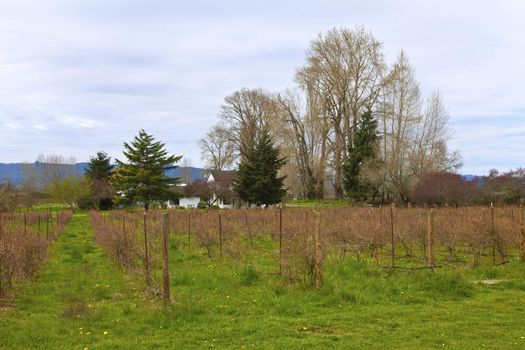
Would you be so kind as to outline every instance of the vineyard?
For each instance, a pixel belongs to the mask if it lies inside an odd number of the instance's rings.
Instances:
[[[47,211],[23,211],[16,213],[0,214],[0,298],[5,297],[12,287],[14,283],[30,278],[36,271],[41,263],[46,257],[46,253],[49,245],[61,234],[72,215],[71,211],[59,211],[54,214]]]
[[[138,211],[118,211],[81,213],[36,211],[11,213],[2,215],[1,258],[3,295],[0,306],[0,349],[50,348],[55,349],[183,349],[350,348],[476,348],[520,349],[525,343],[522,324],[525,271],[523,262],[523,234],[522,209],[515,207],[444,208],[431,210],[418,208],[365,208],[331,207],[311,209],[286,207],[267,209]]]
[[[522,209],[513,207],[497,208],[492,207],[427,209],[386,207],[382,208],[332,208],[314,210],[297,208],[279,208],[263,210],[227,210],[221,211],[175,210],[169,211],[169,225],[166,229],[171,235],[172,244],[176,244],[189,253],[200,253],[211,259],[225,260],[250,265],[261,259],[266,261],[264,274],[276,273],[296,281],[320,288],[323,281],[323,265],[347,259],[367,260],[387,270],[394,269],[406,270],[471,267],[486,264],[497,266],[506,264],[513,260],[523,260],[525,255],[525,241]],[[95,230],[95,238],[122,267],[132,270],[142,269],[148,286],[162,264],[162,243],[161,211],[139,212],[114,211],[107,214],[90,211],[90,221]]]

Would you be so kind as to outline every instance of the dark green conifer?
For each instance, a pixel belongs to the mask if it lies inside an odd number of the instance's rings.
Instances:
[[[273,204],[279,203],[285,195],[286,191],[283,187],[283,182],[286,176],[278,176],[278,172],[283,165],[286,164],[286,159],[279,156],[281,150],[273,144],[275,143],[267,131],[263,131],[252,149],[243,152],[237,175],[237,179],[234,185],[234,189],[241,200],[249,204],[262,205],[267,206]]]
[[[141,129],[138,135],[134,137],[130,144],[124,143],[125,150],[123,153],[127,159],[127,163],[116,159],[117,167],[113,176],[112,182],[115,187],[121,193],[116,197],[121,201],[127,203],[141,203],[146,211],[152,202],[158,200],[165,200],[172,197],[169,187],[178,182],[179,178],[170,178],[164,173],[168,170],[176,168],[174,164],[178,162],[182,156],[169,155],[165,148],[165,144],[159,141],[155,141],[154,137]]]
[[[364,166],[371,163],[376,157],[376,152],[378,136],[377,131],[377,121],[372,115],[371,111],[367,111],[362,116],[356,132],[352,141],[348,146],[347,151],[347,158],[343,166],[343,182],[345,191],[347,196],[354,201],[361,202],[365,202],[373,195],[374,189],[372,181],[363,177],[361,172]]]

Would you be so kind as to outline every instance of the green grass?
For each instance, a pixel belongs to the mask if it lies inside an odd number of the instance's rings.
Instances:
[[[173,298],[173,306],[164,310],[159,299],[146,293],[139,271],[132,276],[119,269],[92,240],[92,232],[85,215],[79,214],[74,217],[64,233],[52,247],[50,257],[32,282],[18,288],[15,308],[0,310],[0,349],[186,349],[330,349],[443,349],[525,349],[525,267],[516,262],[498,267],[484,266],[474,269],[439,269],[435,271],[401,272],[388,273],[366,261],[325,261],[325,283],[321,291],[314,291],[304,284],[289,281],[274,273],[278,266],[268,253],[273,247],[273,242],[263,239],[254,243],[267,254],[243,256],[235,263],[228,255],[223,262],[206,256],[203,250],[193,247],[191,253],[187,253],[186,236],[176,236],[171,247],[171,286]],[[499,279],[504,281],[494,286],[473,282],[484,279]]]
[[[70,208],[69,207],[69,206],[65,204],[61,203],[40,203],[42,204],[35,205],[31,207],[31,210],[44,211],[49,211],[49,210],[53,211],[57,211]],[[26,208],[19,208],[20,211],[22,211]]]

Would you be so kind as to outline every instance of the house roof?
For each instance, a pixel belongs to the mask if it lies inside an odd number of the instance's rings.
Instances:
[[[214,181],[219,182],[219,183],[228,185],[230,184],[237,179],[237,175],[236,171],[231,170],[233,171],[211,171],[210,176],[212,176]]]

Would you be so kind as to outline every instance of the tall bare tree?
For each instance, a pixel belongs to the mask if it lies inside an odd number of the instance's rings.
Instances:
[[[235,159],[235,145],[227,128],[223,124],[214,125],[199,142],[199,145],[201,149],[201,155],[206,167],[212,170],[224,170],[231,167]]]
[[[371,32],[361,27],[352,30],[344,29],[333,29],[324,34],[320,34],[310,45],[306,58],[307,64],[297,72],[297,80],[304,86],[308,85],[315,90],[322,107],[330,119],[332,128],[331,146],[332,152],[332,165],[334,173],[334,185],[337,197],[341,197],[343,193],[342,182],[342,167],[343,161],[346,157],[346,145],[351,142],[359,118],[365,110],[372,109],[378,97],[382,86],[385,67],[381,43],[374,38]]]
[[[410,64],[404,52],[401,52],[392,67],[386,80],[386,84],[382,92],[381,102],[379,110],[379,129],[382,133],[381,155],[384,163],[383,176],[385,200],[391,200],[395,199],[405,203],[409,202],[412,190],[419,177],[426,172],[452,170],[459,165],[457,154],[449,154],[446,145],[449,133],[448,125],[448,116],[444,108],[439,94],[435,93],[428,98],[426,108],[423,110],[423,101],[420,90],[413,68]]]
[[[191,172],[192,162],[190,158],[184,157],[181,164],[180,169],[179,167],[180,171],[179,178],[182,184],[190,184],[192,181],[192,174]]]
[[[281,149],[290,161],[283,169],[289,179],[288,187],[294,187],[293,178],[298,178],[299,195],[306,198],[322,198],[323,194],[327,151],[326,145],[329,131],[329,125],[327,119],[322,115],[318,104],[310,98],[304,103],[299,92],[288,91],[279,96],[279,102],[282,109],[280,128],[274,132],[281,144]]]
[[[342,177],[343,164],[348,148],[352,146],[359,121],[364,112],[370,110],[377,120],[380,137],[378,156],[374,163],[363,166],[363,175],[379,189],[382,201],[397,200],[403,202],[409,202],[412,188],[422,174],[432,171],[454,171],[460,164],[459,154],[448,151],[449,120],[441,98],[436,92],[426,99],[422,97],[414,71],[403,51],[391,67],[386,67],[381,43],[366,29],[359,27],[352,29],[336,28],[318,35],[311,43],[307,52],[305,65],[296,71],[296,89],[276,95],[257,89],[242,89],[225,98],[220,117],[224,127],[220,145],[225,144],[225,137],[232,143],[231,159],[238,157],[242,150],[252,148],[254,141],[263,130],[269,130],[289,163],[280,170],[286,177],[286,187],[290,189],[293,195],[310,198],[322,198],[326,188],[325,183],[332,182],[337,198],[343,196]],[[207,134],[208,143],[202,142],[204,153],[214,159],[214,154],[210,149],[216,150],[223,149],[210,141],[212,136]],[[208,162],[221,169],[223,163],[216,160]]]
[[[254,144],[257,139],[263,130],[267,129],[267,122],[275,119],[278,112],[278,106],[275,99],[269,94],[260,89],[248,89],[244,88],[226,97],[222,108],[221,119],[229,133],[230,139],[234,146],[234,156],[239,157],[245,151],[253,149]]]

